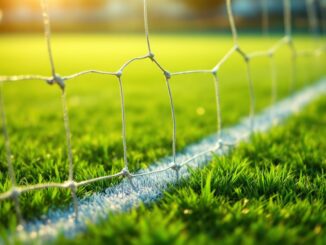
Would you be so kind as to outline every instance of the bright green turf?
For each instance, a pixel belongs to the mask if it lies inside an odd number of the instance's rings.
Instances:
[[[12,149],[12,156],[18,182],[23,185],[47,182],[64,182],[67,178],[68,168],[59,88],[35,81],[24,81],[4,85],[5,106]],[[89,75],[68,82],[67,87],[75,167],[75,180],[82,180],[118,172],[122,167],[121,119],[117,78],[98,75]],[[125,70],[123,77],[125,88],[127,122],[128,156],[132,170],[146,167],[157,159],[171,154],[171,133],[172,129],[169,102],[163,75],[149,60],[136,62]],[[146,47],[143,35],[100,35],[54,34],[53,39],[53,47],[56,66],[59,74],[66,75],[86,69],[98,69],[116,71],[127,59],[146,54]],[[189,75],[172,78],[171,83],[176,106],[177,122],[177,147],[179,151],[189,144],[215,131],[216,127],[214,90],[212,75]],[[212,68],[232,46],[231,37],[208,35],[191,35],[167,36],[153,35],[152,40],[152,48],[157,58],[168,71],[176,71],[194,69]],[[0,74],[38,74],[49,75],[50,70],[47,58],[45,43],[42,35],[1,35],[0,40]],[[239,55],[234,55],[221,69],[219,74],[221,85],[221,100],[224,126],[238,122],[240,117],[248,114],[249,100],[245,66]],[[70,192],[51,189],[22,195],[21,201],[24,217],[29,219],[47,211],[51,206],[56,208],[70,202]],[[270,74],[268,58],[258,58],[252,62],[253,76],[257,98],[257,109],[260,110],[270,104]],[[325,55],[317,61],[315,58],[300,58],[298,62],[298,88],[315,80],[321,75]],[[277,54],[279,90],[280,96],[288,95],[290,75],[290,53],[285,46]],[[271,46],[279,38],[262,39],[254,36],[240,39],[240,43],[246,51],[262,50]],[[16,226],[12,201],[0,203],[0,226],[8,227],[8,223]],[[1,138],[0,193],[10,188],[2,136]],[[77,190],[80,196],[101,190],[113,182],[101,182]],[[299,48],[310,49],[314,41],[307,37],[296,37],[296,42]]]
[[[157,204],[136,209],[124,214],[114,215],[98,224],[89,226],[87,232],[71,240],[60,238],[55,243],[62,244],[68,243],[76,244],[218,244],[326,244],[326,238],[326,142],[323,137],[326,133],[326,99],[324,98],[309,106],[304,112],[288,121],[285,126],[277,126],[270,132],[255,136],[251,143],[243,144],[232,152],[229,156],[215,158],[210,165],[203,170],[195,170],[190,178],[177,187],[172,187]]]

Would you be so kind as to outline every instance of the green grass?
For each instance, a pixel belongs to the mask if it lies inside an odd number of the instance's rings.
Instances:
[[[27,185],[48,182],[64,182],[68,177],[68,167],[59,88],[35,81],[26,81],[5,84],[3,90],[14,165],[19,185]],[[75,177],[77,181],[118,172],[123,167],[121,133],[121,120],[118,84],[116,78],[98,75],[88,75],[68,82],[67,87],[69,113],[70,117],[75,168]],[[135,63],[126,69],[122,79],[125,86],[127,129],[128,157],[132,171],[145,167],[161,157],[171,154],[172,127],[168,97],[163,75],[152,62],[147,60]],[[97,69],[115,71],[127,60],[133,57],[146,54],[145,38],[141,35],[54,34],[53,39],[53,51],[58,74],[66,75],[87,69]],[[186,145],[216,131],[215,104],[212,75],[189,75],[172,78],[171,83],[176,106],[177,122],[177,149],[182,150]],[[152,47],[157,59],[169,72],[193,69],[212,68],[232,46],[231,38],[226,36],[154,35],[152,39]],[[50,74],[45,45],[42,35],[0,35],[0,75],[22,74]],[[249,108],[249,98],[245,66],[239,55],[234,55],[220,70],[222,114],[224,126],[238,122],[239,118],[248,114]],[[67,205],[71,200],[69,191],[52,189],[22,195],[20,199],[24,217],[29,220],[47,212],[51,207],[57,208]],[[252,67],[258,111],[270,104],[270,74],[268,58],[258,58],[252,61]],[[318,79],[323,72],[322,65],[325,61],[325,55],[317,61],[313,58],[298,58],[297,89]],[[285,46],[276,54],[280,98],[288,95],[290,76],[290,52]],[[239,40],[245,51],[264,50],[273,45],[278,38],[263,39],[253,36],[248,36]],[[0,230],[5,230],[8,226],[15,227],[16,221],[12,201],[7,201],[0,204]],[[11,185],[8,175],[3,139],[1,137],[0,192],[8,191]],[[83,196],[99,191],[118,180],[102,182],[79,188],[78,195]],[[312,48],[313,42],[309,37],[300,36],[295,38],[298,48],[307,49]]]
[[[277,126],[270,132],[254,136],[251,143],[244,143],[239,147],[233,150],[229,156],[217,157],[205,169],[193,171],[191,177],[178,186],[172,186],[158,203],[145,207],[141,207],[124,214],[114,215],[96,225],[89,225],[87,232],[71,240],[60,237],[55,243],[63,244],[179,244],[325,244],[326,240],[326,142],[323,137],[326,133],[326,99],[324,98],[309,106],[303,113],[292,118],[283,126]]]

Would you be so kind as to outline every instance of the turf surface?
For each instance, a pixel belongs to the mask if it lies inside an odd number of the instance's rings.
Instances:
[[[62,119],[59,88],[35,81],[25,81],[5,84],[3,90],[14,165],[17,179],[20,185],[25,185],[48,182],[62,182],[67,179],[68,167],[65,145],[65,136]],[[83,180],[120,171],[123,165],[122,159],[121,126],[118,84],[115,78],[98,75],[89,75],[70,81],[67,85],[69,114],[71,124],[76,180]],[[136,62],[126,69],[123,79],[125,85],[128,155],[132,170],[146,167],[157,159],[171,154],[171,133],[172,129],[168,97],[163,75],[149,60]],[[55,34],[53,40],[54,56],[58,74],[66,75],[86,69],[98,69],[116,71],[127,59],[146,54],[145,38],[139,35]],[[171,83],[176,106],[177,122],[177,146],[178,150],[216,130],[215,103],[212,75],[188,75],[172,78]],[[157,58],[168,71],[176,71],[193,69],[212,68],[232,46],[231,37],[210,35],[152,35],[152,48]],[[41,35],[0,35],[0,51],[1,55],[0,70],[2,75],[23,74],[39,74],[48,75],[50,71],[46,53],[45,43]],[[222,112],[224,125],[235,123],[249,112],[249,98],[245,66],[239,55],[234,55],[220,70]],[[52,207],[56,208],[67,205],[71,201],[70,192],[52,189],[25,194],[20,198],[24,217],[28,219],[35,218]],[[270,104],[270,74],[268,58],[258,58],[252,61],[253,76],[257,98],[257,110],[262,109]],[[323,73],[322,65],[325,60],[325,56],[317,60],[313,58],[298,58],[297,89],[315,80]],[[290,52],[285,46],[276,54],[280,97],[287,96],[290,80]],[[240,43],[247,52],[267,49],[275,43],[278,37],[263,39],[253,36],[241,38]],[[15,227],[16,223],[12,201],[0,203],[0,230],[6,230],[7,226]],[[10,188],[3,141],[1,137],[0,192],[4,192]],[[95,191],[99,191],[118,180],[108,182],[102,182],[78,189],[78,196],[85,196]],[[299,49],[309,49],[314,46],[312,38],[302,36],[294,38]]]
[[[233,151],[229,156],[217,157],[204,170],[196,170],[192,173],[191,177],[176,187],[172,186],[158,203],[153,205],[136,209],[124,214],[114,215],[96,225],[90,225],[87,232],[71,240],[60,237],[55,243],[90,244],[217,244],[325,244],[326,240],[326,154],[326,143],[323,136],[326,132],[326,99],[323,98],[306,108],[303,113],[292,118],[283,126],[276,126],[271,132],[253,136],[252,143],[244,143]]]

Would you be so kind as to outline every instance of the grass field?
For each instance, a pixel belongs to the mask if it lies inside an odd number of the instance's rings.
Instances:
[[[195,244],[325,244],[326,240],[326,160],[325,155],[326,143],[322,135],[326,135],[326,113],[326,98],[315,102],[301,113],[288,121],[284,126],[277,126],[270,132],[254,136],[252,142],[243,144],[228,156],[215,158],[209,166],[202,170],[195,170],[189,180],[176,187],[172,187],[158,203],[148,207],[143,207],[121,215],[116,215],[96,225],[90,225],[86,233],[72,240],[61,238],[55,242],[59,244],[69,243],[76,244]]]
[[[68,166],[65,145],[65,137],[60,100],[60,91],[58,87],[35,81],[26,81],[5,84],[3,90],[14,165],[17,179],[20,185],[25,185],[48,182],[64,182],[68,177]],[[89,75],[70,81],[67,85],[68,103],[71,126],[76,180],[83,180],[120,171],[123,165],[123,155],[121,137],[121,119],[118,84],[115,78],[98,75]],[[171,149],[172,128],[168,95],[163,75],[149,60],[136,62],[126,69],[123,79],[125,85],[128,155],[132,171],[140,168],[144,168],[161,157],[172,154]],[[141,35],[59,34],[53,36],[53,47],[56,66],[59,74],[66,75],[87,69],[97,69],[115,71],[128,59],[146,54],[145,38]],[[171,83],[176,106],[177,122],[177,149],[181,150],[190,143],[216,131],[215,101],[212,75],[207,75],[189,75],[172,78]],[[193,69],[212,68],[232,46],[231,38],[227,36],[203,35],[152,35],[152,47],[156,57],[166,69],[172,72]],[[42,35],[1,35],[0,40],[0,75],[25,74],[38,74],[49,75],[50,71],[45,44]],[[235,54],[220,70],[222,112],[224,125],[235,123],[249,112],[249,98],[245,66],[242,59]],[[51,189],[27,194],[21,197],[21,201],[24,217],[30,219],[47,212],[49,208],[58,208],[66,205],[71,201],[70,192]],[[270,74],[268,58],[256,58],[252,63],[252,67],[258,111],[270,104]],[[312,57],[298,59],[297,89],[318,79],[324,71],[325,55],[318,60]],[[289,94],[290,72],[290,53],[287,47],[283,47],[276,56],[278,70],[279,94],[282,98]],[[266,39],[253,36],[247,36],[240,39],[240,45],[248,52],[267,49],[275,43],[278,37]],[[4,231],[8,227],[14,227],[16,223],[12,201],[0,203],[0,230]],[[0,192],[4,192],[10,188],[3,141],[1,137]],[[80,197],[98,191],[119,180],[97,183],[77,190]],[[314,42],[308,37],[301,36],[295,38],[298,49],[311,49]]]

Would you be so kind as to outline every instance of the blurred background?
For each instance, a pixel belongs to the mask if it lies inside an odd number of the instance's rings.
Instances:
[[[143,30],[143,0],[49,0],[52,28],[55,31],[77,31],[75,32],[84,31],[139,31]],[[153,1],[149,1],[149,9],[150,27],[151,31],[163,30],[168,31],[201,31],[224,30],[228,29],[228,23],[226,18],[225,4],[225,0],[157,0]],[[0,0],[0,32],[35,32],[42,31],[42,17],[40,4],[40,0]],[[261,27],[262,12],[264,0],[233,0],[233,7],[234,13],[237,19],[237,26],[241,27],[241,30],[256,30]],[[283,30],[283,5],[282,0],[267,0],[267,7],[270,18],[269,23],[270,30],[275,32]],[[306,0],[292,0],[292,8],[294,28],[297,31],[307,31],[307,27]],[[313,0],[321,24],[318,31],[325,30],[326,0]]]

